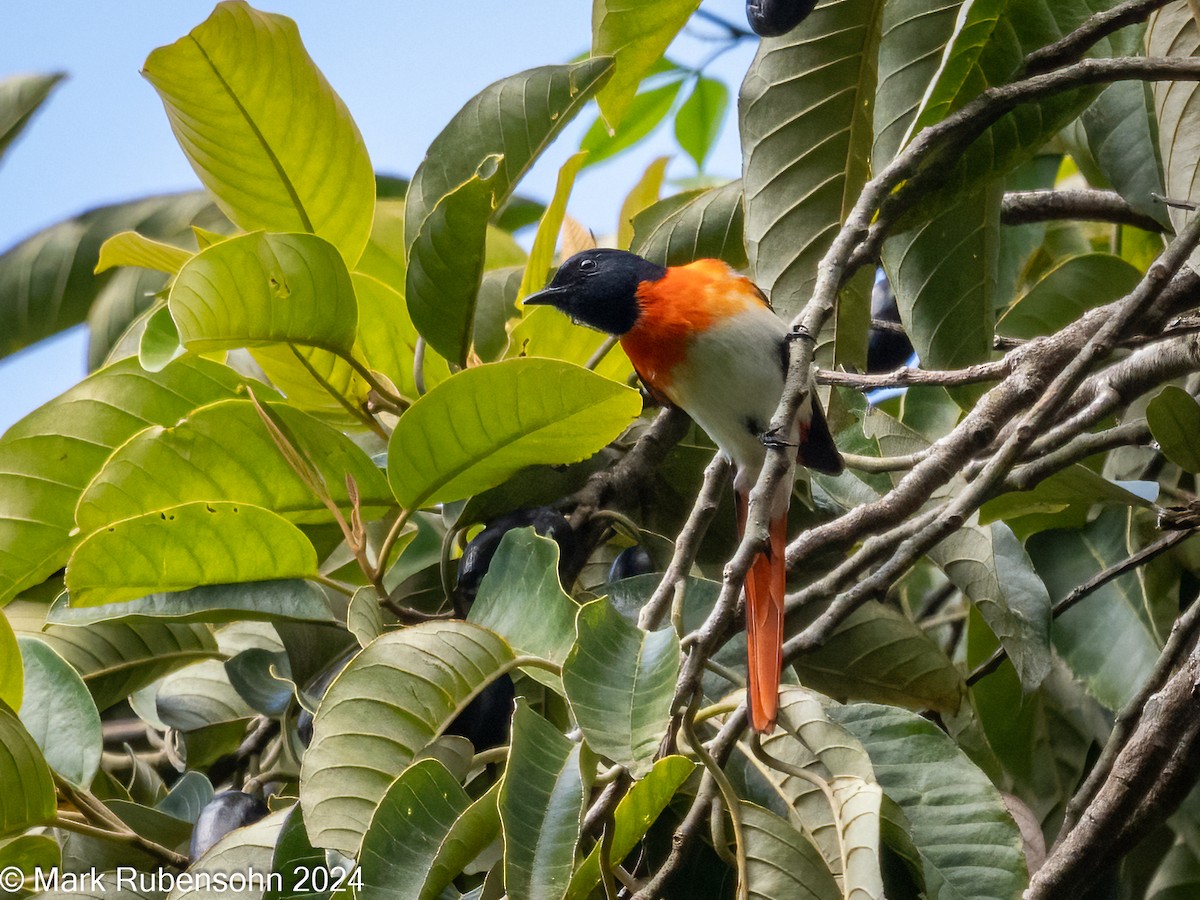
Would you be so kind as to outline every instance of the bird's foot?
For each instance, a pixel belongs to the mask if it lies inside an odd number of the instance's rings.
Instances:
[[[803,325],[796,325],[787,332],[786,341],[791,342],[802,340],[816,344],[816,340],[813,334]]]
[[[795,448],[800,445],[788,441],[779,435],[780,428],[772,428],[758,436],[761,443],[768,449],[776,449]]]

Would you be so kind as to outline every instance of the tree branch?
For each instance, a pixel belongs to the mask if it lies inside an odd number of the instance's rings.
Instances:
[[[1115,191],[1089,190],[1056,190],[1013,192],[1004,194],[1001,210],[1000,223],[1006,225],[1017,225],[1065,219],[1106,222],[1133,226],[1156,233],[1164,230],[1163,225],[1151,217],[1137,211]]]

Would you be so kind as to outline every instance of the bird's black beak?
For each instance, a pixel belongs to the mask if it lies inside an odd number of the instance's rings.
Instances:
[[[523,304],[527,306],[534,305],[548,305],[557,307],[567,292],[564,287],[549,286],[541,290],[529,295],[524,299]]]

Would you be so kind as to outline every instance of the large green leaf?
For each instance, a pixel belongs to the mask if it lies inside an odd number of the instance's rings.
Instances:
[[[750,897],[771,900],[784,897],[796,900],[838,900],[844,896],[833,876],[826,867],[818,851],[804,835],[785,820],[754,804],[743,801],[739,807],[746,843],[747,890]]]
[[[638,393],[575,365],[543,359],[515,359],[464,370],[430,391],[402,415],[389,443],[388,476],[398,501],[407,509],[460,499],[497,485],[526,465],[572,463],[595,453],[618,435],[641,410]]]
[[[869,754],[877,780],[887,796],[901,808],[911,824],[911,837],[924,865],[925,882],[930,896],[1017,900],[1029,882],[1020,834],[996,788],[950,739],[932,723],[910,712],[872,704],[856,704],[830,709],[829,716],[857,737]]]
[[[593,358],[607,339],[607,335],[592,329],[578,327],[566,316],[552,307],[542,306],[527,310],[520,320],[510,330],[506,358],[521,357],[534,357],[561,360],[583,366]],[[618,341],[591,371],[622,384],[626,384],[633,372],[632,365]]]
[[[786,808],[790,822],[812,840],[822,857],[828,870],[842,882],[845,896],[881,897],[883,892],[879,852],[881,791],[864,748],[845,728],[830,720],[822,706],[822,698],[803,688],[786,686],[781,691],[779,728],[761,743],[767,754],[792,768],[805,770],[809,778],[777,770],[756,756],[746,755],[745,764],[754,775],[749,797],[771,808]]]
[[[1200,128],[1196,127],[1200,116],[1197,83],[1188,81],[1163,81],[1154,83],[1152,88],[1166,195],[1174,200],[1186,201],[1200,199]],[[1200,53],[1200,27],[1189,4],[1170,4],[1152,15],[1148,22],[1146,38],[1146,53],[1151,57],[1169,56],[1195,59]],[[1172,207],[1168,212],[1174,229],[1178,232],[1185,224],[1188,214],[1184,209]],[[1193,253],[1190,265],[1196,266],[1197,254]]]
[[[891,0],[884,7],[878,62],[878,84],[874,107],[874,141],[872,159],[876,172],[881,171],[898,151],[932,78],[937,71],[942,52],[954,31],[955,22],[962,0]]]
[[[296,580],[276,580],[228,585],[203,586],[180,592],[151,594],[131,601],[82,608],[69,605],[67,595],[61,595],[46,614],[46,621],[51,624],[84,625],[132,616],[179,622],[277,621],[290,620],[330,623],[342,620],[332,609],[329,597],[315,583]]]
[[[89,535],[75,548],[67,565],[66,583],[74,605],[83,606],[130,600],[155,592],[184,590],[205,585],[277,579],[317,577],[316,552],[307,537],[294,525],[269,510],[246,503],[226,501],[197,501],[162,508],[114,523]]]
[[[98,709],[103,711],[171,671],[194,662],[219,655],[219,650],[210,630],[206,625],[166,624],[135,620],[100,623],[86,627],[53,626],[33,636],[45,642],[78,671],[91,692]]]
[[[312,741],[303,759],[300,792],[309,833],[314,845],[356,853],[371,816],[394,778],[428,745],[484,687],[511,667],[514,657],[508,645],[487,630],[461,622],[431,622],[384,634],[355,657],[330,686],[314,720]]]
[[[670,803],[675,794],[695,769],[695,764],[683,756],[671,755],[658,760],[644,777],[635,782],[618,804],[613,814],[612,843],[608,857],[613,861],[622,860],[629,854]],[[590,895],[601,881],[600,864],[600,846],[596,845],[573,873],[566,896],[570,900],[582,900]]]
[[[61,80],[66,77],[65,73],[16,75],[0,80],[0,157],[1,159],[12,143],[27,125],[37,110]]]
[[[505,848],[504,861],[504,882],[509,896],[540,900],[558,900],[564,896],[571,878],[576,844],[579,837],[589,781],[581,767],[582,744],[569,740],[522,701],[518,701],[513,720],[511,749],[499,801]]]
[[[1165,223],[1169,221],[1167,209],[1152,196],[1164,194],[1162,161],[1160,157],[1157,124],[1154,117],[1150,84],[1136,81],[1124,81],[1108,85],[1082,113],[1079,120],[1093,158],[1101,172],[1116,190],[1135,210]],[[1185,87],[1181,83],[1172,82],[1174,88]]]
[[[1046,272],[997,322],[996,331],[1007,336],[1024,339],[1052,334],[1076,319],[1085,311],[1121,298],[1131,291],[1141,281],[1141,272],[1123,258],[1106,253],[1090,253],[1065,259]]]
[[[469,101],[434,140],[413,177],[406,197],[405,244],[408,265],[406,299],[414,323],[433,348],[450,360],[464,365],[470,344],[476,297],[482,272],[488,219],[503,205],[526,170],[611,73],[611,59],[591,59],[573,65],[536,68],[495,82]]]
[[[566,213],[567,206],[577,175],[589,156],[588,152],[582,150],[569,158],[559,170],[554,194],[539,224],[532,244],[518,296],[518,300],[544,287],[548,280]]]
[[[784,319],[791,319],[807,301],[816,278],[816,268],[867,179],[872,138],[871,110],[876,84],[875,64],[883,3],[878,0],[845,0],[818,5],[802,26],[781,37],[764,39],[743,83],[739,100],[745,198],[746,243],[756,282],[771,296],[774,305]],[[855,302],[868,302],[864,295]]]
[[[34,740],[11,709],[0,703],[0,781],[6,787],[0,794],[0,837],[21,832],[31,827],[52,822],[56,812],[56,798],[51,773]]]
[[[357,329],[357,308],[350,276],[334,245],[313,235],[253,233],[223,241],[202,251],[182,268],[171,289],[168,304],[183,346],[200,351],[284,342],[349,354]]]
[[[134,360],[126,360],[101,370],[18,422],[0,440],[0,548],[0,605],[25,588],[38,583],[63,566],[77,538],[70,533],[75,526],[74,508],[82,491],[100,469],[112,450],[149,425],[170,426],[199,406],[233,396],[243,379],[226,367],[201,359],[181,359],[155,375],[143,371]]]
[[[95,704],[79,674],[47,644],[30,637],[22,637],[20,644],[20,654],[25,670],[25,699],[20,711],[20,719],[37,743],[51,768],[73,784],[87,788],[99,769],[102,746],[101,723]]]
[[[617,64],[612,79],[598,92],[597,101],[602,113],[610,128],[616,128],[630,108],[639,84],[643,78],[659,60],[676,35],[699,5],[699,0],[657,0],[653,2],[629,2],[625,0],[592,0],[592,52],[594,56],[612,56]]]
[[[490,843],[500,828],[495,792],[487,793],[474,805],[455,777],[436,759],[423,759],[406,768],[386,792],[363,839],[359,860],[362,870],[363,887],[357,895],[364,898],[414,898],[434,900],[467,863]]]
[[[1151,619],[1136,573],[1130,572],[1106,583],[1073,608],[1054,619],[1053,646],[1091,693],[1111,710],[1121,709],[1136,693],[1158,659],[1159,649]],[[1128,510],[1110,506],[1084,529],[1047,531],[1031,537],[1028,544],[1029,554],[1055,602],[1098,572],[1127,558],[1131,549],[1127,544]]]
[[[672,626],[647,633],[624,619],[607,600],[601,599],[586,605],[578,611],[576,641],[563,665],[562,679],[573,713],[591,749],[628,768],[635,778],[648,772],[668,725],[680,661],[679,640]]]
[[[21,707],[24,688],[24,675],[21,655],[16,636],[7,616],[0,612],[0,702],[15,710]]]
[[[980,521],[984,524],[1003,519],[1021,540],[1045,528],[1083,527],[1096,504],[1114,504],[1143,507],[1149,506],[1149,502],[1080,463],[1059,471],[1040,482],[1031,490],[1001,494],[983,505],[980,510]]]
[[[174,133],[194,170],[228,216],[242,229],[316,233],[329,240],[352,266],[365,248],[371,227],[375,197],[375,177],[362,139],[346,107],[303,48],[295,23],[286,17],[260,12],[237,0],[220,3],[207,20],[175,43],[153,51],[142,71],[161,96]]]
[[[250,399],[231,399],[202,407],[170,427],[151,426],[126,442],[110,458],[82,494],[76,509],[76,522],[86,535],[114,521],[191,501],[208,500],[234,500],[267,508],[297,524],[333,521],[328,509],[288,464]],[[288,433],[287,437],[322,478],[327,492],[344,512],[350,507],[345,477],[353,477],[365,517],[376,518],[394,503],[386,479],[365,453],[340,432],[285,404],[270,404],[272,412]]]
[[[532,528],[511,529],[504,535],[490,564],[467,620],[492,631],[506,640],[517,653],[538,657],[562,665],[575,639],[575,622],[579,607],[564,591],[558,577],[559,547],[554,541],[537,535]],[[529,669],[529,674],[537,680],[556,688],[562,686],[560,681],[545,670]]]
[[[1166,457],[1186,471],[1194,473],[1200,472],[1200,406],[1192,395],[1178,386],[1168,385],[1147,405],[1146,416],[1152,435]]]
[[[663,265],[682,265],[701,258],[720,258],[736,268],[744,268],[748,263],[744,239],[744,211],[741,181],[734,181],[721,187],[682,192],[655,203],[634,216],[631,249],[643,257]]]
[[[0,356],[4,356],[89,318],[92,329],[89,366],[98,367],[110,345],[132,320],[152,303],[152,296],[166,281],[160,273],[131,271],[93,274],[101,245],[111,235],[131,229],[165,240],[195,243],[189,227],[194,224],[213,230],[229,229],[229,223],[203,192],[161,196],[100,207],[41,230],[0,255]]]

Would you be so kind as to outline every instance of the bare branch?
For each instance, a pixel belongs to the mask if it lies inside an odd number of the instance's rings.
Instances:
[[[1065,191],[1053,190],[1005,193],[1002,203],[1000,222],[1006,225],[1016,225],[1065,219],[1106,222],[1129,225],[1153,232],[1164,231],[1162,224],[1151,217],[1137,211],[1116,192],[1089,189]]]

